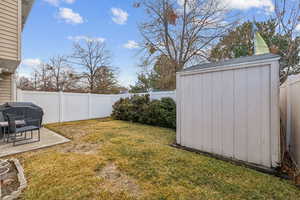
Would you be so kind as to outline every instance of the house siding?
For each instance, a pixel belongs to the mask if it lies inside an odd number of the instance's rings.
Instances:
[[[0,3],[0,59],[9,60],[14,60],[19,61],[20,59],[20,47],[21,23],[21,1],[15,0],[1,0]]]
[[[6,102],[8,102],[12,100],[13,96],[12,92],[13,88],[12,82],[13,76],[12,74],[6,74],[4,75],[0,75],[0,104],[2,104]]]

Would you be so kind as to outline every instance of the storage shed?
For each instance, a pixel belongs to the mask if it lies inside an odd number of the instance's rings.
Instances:
[[[237,160],[243,161],[270,168],[277,167],[280,161],[280,123],[279,100],[279,56],[272,54],[265,54],[239,58],[216,63],[210,63],[189,67],[182,71],[177,73],[177,144],[183,146]]]

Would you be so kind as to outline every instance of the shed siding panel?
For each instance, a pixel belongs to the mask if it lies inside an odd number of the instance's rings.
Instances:
[[[182,141],[182,144],[185,146],[189,146],[192,142],[193,139],[191,134],[192,130],[191,124],[192,118],[191,120],[191,115],[188,114],[192,112],[192,107],[190,106],[186,106],[186,104],[181,104],[182,118],[182,130],[186,131],[184,136],[181,137]],[[185,91],[184,95],[180,96],[182,97],[182,102],[189,102],[189,99],[193,98],[190,95],[191,88],[188,86],[190,86],[189,81],[185,76],[182,80],[183,85],[182,90],[183,91]]]
[[[247,71],[245,70],[235,70],[234,72],[235,86],[235,119],[235,131],[234,140],[235,158],[239,160],[247,160],[248,155],[247,146],[248,124],[247,116],[248,111],[247,106],[248,102],[247,81]]]
[[[260,163],[260,150],[261,146],[260,142],[261,118],[261,109],[260,111],[261,106],[260,97],[257,95],[260,94],[260,91],[261,86],[260,81],[260,68],[248,68],[247,71],[248,89],[247,87],[248,95],[248,129],[248,162],[256,163]]]
[[[213,153],[220,154],[222,154],[222,105],[222,72],[217,72],[212,74],[213,76],[212,89],[213,95],[212,102],[214,106],[213,107],[212,116],[213,114],[212,121],[213,119],[212,133],[212,137]],[[195,101],[197,101],[196,98]]]
[[[277,62],[273,62],[270,68],[270,84],[271,82],[270,89],[270,100],[271,104],[270,117],[271,117],[270,121],[271,125],[270,126],[271,130],[270,131],[271,139],[271,143],[272,165],[275,166],[280,162],[280,122],[279,103],[279,88],[280,84],[279,77],[279,63]]]
[[[234,147],[233,143],[234,139],[234,106],[235,102],[234,95],[234,71],[223,71],[222,84],[222,120],[222,144],[222,151],[225,156],[229,157],[233,157],[234,155]]]
[[[212,152],[213,148],[212,147],[212,134],[207,134],[212,132],[213,123],[212,122],[212,117],[213,117],[212,113],[213,109],[212,98],[212,91],[210,87],[211,87],[212,81],[212,74],[207,74],[203,76],[203,90],[202,94],[203,98],[203,112],[205,115],[205,117],[203,119],[203,132],[204,136],[203,137],[203,141],[204,145],[203,146],[203,150],[208,152]]]
[[[200,104],[200,100],[198,96],[198,91],[196,90],[200,88],[194,86],[197,84],[197,81],[200,77],[195,76],[191,78],[193,79],[187,79],[187,80],[189,83],[189,87],[188,89],[189,93],[188,97],[191,98],[193,98],[193,96],[197,96],[198,102],[192,101],[190,101],[190,108],[189,113],[185,113],[188,115],[189,123],[190,137],[188,140],[191,145],[191,146],[195,146],[196,148],[200,148],[201,144],[200,136],[199,131],[200,133],[199,127],[199,123],[198,125],[197,120],[199,112],[198,108],[199,109],[198,105]]]
[[[193,128],[191,134],[192,132],[192,136],[194,139],[192,142],[192,146],[194,146],[197,148],[202,148],[203,144],[202,135],[202,125],[201,127],[202,121],[202,95],[202,86],[201,81],[202,83],[202,76],[200,75],[196,75],[198,76],[194,76],[191,80],[191,85],[190,96],[196,96],[194,97],[198,99],[198,102],[192,101],[192,107],[194,111],[190,111],[192,112],[188,115],[191,115],[191,128]]]
[[[195,124],[193,127],[197,132],[197,138],[195,143],[196,143],[196,147],[199,148],[203,149],[203,144],[204,146],[203,139],[204,134],[203,131],[203,114],[202,116],[203,110],[202,106],[203,104],[203,94],[202,96],[203,90],[203,75],[199,74],[198,76],[195,76],[193,91],[198,91],[196,95],[197,95],[196,97],[199,101],[196,102],[194,106],[196,112],[193,113],[196,113],[193,119],[193,124]],[[198,129],[196,128],[198,128],[196,124],[199,120],[200,126],[202,128]],[[199,142],[197,142],[197,141],[201,141]]]
[[[191,114],[189,113],[192,113],[193,107],[192,101],[190,101],[190,106],[183,105],[182,111],[183,109],[184,111],[184,129],[187,130],[188,130],[188,135],[185,137],[183,137],[183,141],[186,146],[191,145],[189,146],[193,146],[194,137],[193,134],[194,134],[193,131],[194,131],[192,126],[193,124],[193,119]],[[192,79],[187,79],[185,78],[183,82],[185,83],[185,85],[184,90],[186,91],[186,95],[183,96],[183,100],[184,102],[188,102],[192,97]]]
[[[176,143],[179,144],[181,143],[181,103],[179,103],[181,100],[182,102],[181,94],[183,93],[176,92],[176,102],[178,102],[178,105],[177,103],[176,110],[176,126],[177,128],[176,133],[177,131],[176,138]],[[181,81],[179,74],[177,74],[176,77],[176,85],[177,91],[181,91],[180,87],[181,87],[182,84],[180,83]]]
[[[261,152],[260,152],[262,164],[266,166],[271,165],[270,139],[271,135],[270,134],[270,114],[269,116],[270,110],[270,103],[269,105],[270,99],[270,66],[265,66],[267,67],[263,67],[259,70],[261,70],[260,75],[261,73],[261,95],[260,93],[261,99],[261,111],[262,109],[261,122],[262,125],[261,130]]]

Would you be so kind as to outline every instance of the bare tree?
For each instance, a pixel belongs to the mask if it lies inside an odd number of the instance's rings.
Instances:
[[[300,73],[299,59],[300,47],[299,49],[300,43],[300,0],[275,0],[275,16],[271,16],[271,18],[275,18],[277,22],[277,31],[279,35],[281,35],[285,42],[284,45],[288,48],[281,48],[275,47],[283,57],[283,62],[281,66],[283,68],[281,71],[282,83],[286,79],[288,75],[295,73]]]
[[[53,89],[53,85],[51,81],[51,70],[50,70],[48,65],[44,63],[41,63],[36,69],[35,67],[33,74],[33,78],[34,88],[37,90],[48,91],[52,91]]]
[[[139,25],[140,32],[144,40],[144,48],[147,49],[150,54],[149,58],[157,57],[153,60],[155,61],[158,56],[165,55],[173,62],[176,67],[176,71],[181,69],[188,63],[198,59],[202,60],[207,58],[209,50],[214,42],[231,28],[232,28],[235,22],[223,3],[218,0],[158,0],[142,0],[141,2],[135,5],[135,7],[143,6],[146,10],[148,16],[147,21]]]
[[[97,93],[106,94],[119,93],[120,91],[120,86],[118,85],[117,74],[117,69],[107,66],[101,66],[101,67],[97,69],[95,81],[95,88],[97,92]]]
[[[96,86],[96,81],[98,70],[103,66],[109,66],[110,62],[110,53],[106,48],[106,46],[104,42],[102,42],[94,40],[87,40],[82,43],[76,42],[78,43],[74,43],[72,57],[71,55],[72,60],[71,62],[78,65],[83,67],[84,71],[83,73],[83,77],[86,78],[88,84],[89,90],[89,92],[95,92]]]
[[[75,72],[74,70],[68,63],[67,57],[58,55],[51,58],[47,64],[48,68],[51,72],[51,76],[54,88],[57,91],[67,91],[73,89],[73,88],[77,83],[80,78]]]
[[[17,81],[17,88],[21,89],[22,90],[35,90],[33,82],[29,79],[31,78],[29,78],[22,76],[18,78]]]

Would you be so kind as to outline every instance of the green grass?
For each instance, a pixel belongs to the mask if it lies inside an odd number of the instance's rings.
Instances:
[[[48,125],[47,127],[71,139],[70,143],[34,152],[29,152],[18,156],[24,166],[29,185],[21,198],[30,200],[45,199],[65,200],[100,199],[108,200],[113,199],[138,199],[155,200],[176,199],[180,200],[187,199],[291,199],[300,199],[300,191],[290,181],[284,180],[243,167],[202,155],[173,148],[168,145],[174,142],[176,134],[173,130],[107,119],[105,120],[94,120]]]

